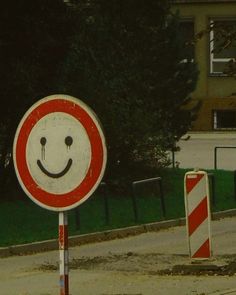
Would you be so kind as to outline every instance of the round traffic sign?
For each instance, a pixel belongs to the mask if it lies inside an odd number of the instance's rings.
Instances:
[[[106,164],[107,155],[104,135],[98,119],[92,110],[82,101],[70,96],[58,94],[46,97],[35,103],[25,114],[20,122],[15,135],[13,152],[15,169],[20,184],[27,195],[36,203],[42,207],[55,211],[62,211],[74,208],[86,200],[95,190],[99,184],[103,176]]]

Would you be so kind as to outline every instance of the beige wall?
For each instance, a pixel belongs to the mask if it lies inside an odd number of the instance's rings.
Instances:
[[[197,120],[194,125],[195,130],[212,130],[212,109],[229,109],[236,108],[236,95],[234,99],[231,94],[236,93],[236,79],[232,77],[218,76],[211,76],[209,69],[210,62],[209,55],[210,50],[209,47],[209,35],[205,34],[201,39],[196,42],[195,51],[195,57],[200,73],[196,89],[192,95],[193,99],[202,100],[202,106]],[[176,4],[172,6],[173,11],[178,10],[181,17],[193,19],[195,28],[195,34],[207,28],[210,17],[236,17],[236,3],[210,3],[188,4]]]

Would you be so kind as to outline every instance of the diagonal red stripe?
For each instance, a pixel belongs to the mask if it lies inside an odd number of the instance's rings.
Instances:
[[[209,239],[207,239],[200,248],[196,251],[192,257],[193,258],[209,258],[210,256],[210,246]]]
[[[187,174],[186,177],[186,189],[188,195],[197,184],[204,176],[206,174]]]
[[[207,218],[208,214],[207,205],[207,198],[206,196],[192,212],[188,217],[188,226],[189,236],[191,236],[191,235],[203,221]]]
[[[67,250],[68,248],[68,226],[66,225],[59,225],[59,249],[60,249],[63,250],[61,249]]]

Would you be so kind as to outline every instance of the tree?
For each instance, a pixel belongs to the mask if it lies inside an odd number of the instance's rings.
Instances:
[[[122,168],[131,171],[136,164],[144,160],[156,166],[162,165],[165,160],[165,151],[171,146],[189,129],[192,119],[191,112],[184,111],[183,106],[189,101],[189,94],[193,91],[197,77],[196,65],[191,62],[182,62],[182,48],[178,18],[170,13],[168,1],[159,1],[153,0],[145,1],[129,0],[125,1],[109,0],[73,0],[70,7],[61,0],[27,0],[17,1],[3,2],[0,12],[0,58],[1,98],[4,105],[0,111],[0,149],[1,189],[6,182],[13,169],[2,169],[11,149],[16,128],[24,112],[38,99],[48,95],[61,92],[80,98],[89,104],[98,115],[104,127],[108,145],[109,168],[108,173]]]
[[[62,92],[69,93],[86,101],[96,112],[103,123],[108,144],[109,162],[108,174],[119,168],[127,169],[131,172],[135,163],[144,160],[150,164],[160,165],[165,158],[163,153],[175,143],[190,128],[193,117],[191,113],[183,110],[183,106],[189,101],[189,95],[195,88],[198,72],[195,64],[191,61],[183,62],[181,37],[179,31],[179,22],[178,17],[170,12],[168,1],[158,1],[154,0],[144,1],[129,0],[125,1],[110,0],[88,1],[76,1],[78,17],[77,32],[72,42],[70,53],[62,69],[61,88]]]
[[[21,118],[27,109],[37,100],[49,94],[57,92],[58,87],[56,81],[60,64],[63,60],[68,48],[68,44],[69,33],[72,32],[72,18],[71,13],[67,5],[61,0],[22,0],[20,1],[14,0],[12,1],[4,1],[1,6],[0,15],[0,58],[1,62],[0,73],[0,87],[2,108],[1,106],[0,111],[0,189],[3,190],[7,180],[11,181],[15,178],[13,171],[12,162],[9,158],[12,149],[12,145],[16,128]]]

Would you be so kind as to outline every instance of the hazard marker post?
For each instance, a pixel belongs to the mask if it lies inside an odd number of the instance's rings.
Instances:
[[[59,212],[59,252],[60,262],[59,266],[60,280],[60,295],[69,294],[69,262],[68,241],[68,219],[67,212]]]
[[[205,171],[194,171],[186,172],[184,181],[185,199],[186,224],[187,230],[187,238],[190,258],[195,259],[208,259],[212,256],[211,237],[211,224],[210,226],[211,218],[210,210],[209,193],[209,189],[208,176]]]
[[[100,183],[104,174],[107,157],[105,139],[101,125],[96,115],[85,103],[78,99],[68,95],[57,94],[45,97],[34,104],[25,114],[19,124],[14,139],[13,154],[14,166],[19,183],[26,194],[33,201],[40,206],[46,209],[59,212],[59,241],[60,263],[60,295],[69,295],[69,278],[68,231],[67,211],[77,207],[89,198],[96,189]]]

